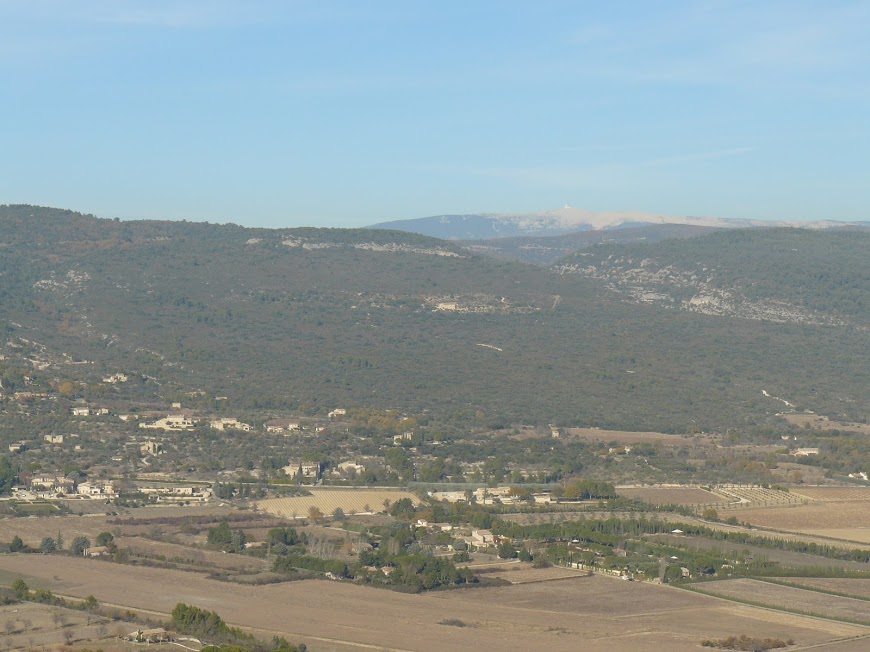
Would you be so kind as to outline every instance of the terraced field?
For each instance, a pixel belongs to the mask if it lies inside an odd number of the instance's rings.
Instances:
[[[765,507],[797,505],[809,502],[807,498],[785,491],[754,486],[736,485],[719,485],[715,487],[717,493],[724,495],[732,507]]]
[[[410,492],[398,490],[334,489],[311,489],[311,496],[303,496],[269,499],[257,502],[255,508],[286,519],[305,518],[310,507],[317,507],[325,515],[332,514],[338,507],[347,514],[366,513],[385,510],[385,500],[391,504],[404,498],[408,498],[416,505],[420,503],[419,498]]]

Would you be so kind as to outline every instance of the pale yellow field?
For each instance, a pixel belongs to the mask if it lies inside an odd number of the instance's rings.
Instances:
[[[817,529],[802,529],[801,533],[859,543],[870,545],[870,527],[860,527],[856,528],[839,528]]]
[[[311,489],[312,496],[303,496],[268,499],[256,503],[256,509],[284,518],[303,518],[307,516],[309,508],[313,506],[319,508],[324,515],[332,514],[339,507],[347,514],[385,511],[384,502],[388,500],[390,504],[407,497],[416,505],[420,503],[419,498],[410,492],[398,490],[338,489]]]
[[[790,489],[791,493],[797,494],[814,500],[825,501],[870,501],[870,487],[836,487],[814,486],[800,486]]]

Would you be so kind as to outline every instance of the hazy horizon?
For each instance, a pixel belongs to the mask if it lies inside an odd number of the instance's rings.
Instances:
[[[667,215],[801,221],[870,219],[865,180],[870,176],[870,47],[864,33],[870,14],[867,2],[642,2],[592,3],[446,2],[437,4],[202,0],[85,0],[72,4],[54,0],[11,0],[0,4],[0,66],[8,99],[0,109],[6,130],[0,166],[0,203],[45,205],[123,219],[184,219],[269,227],[352,226],[446,214],[536,212],[570,205],[597,211],[640,211]]]

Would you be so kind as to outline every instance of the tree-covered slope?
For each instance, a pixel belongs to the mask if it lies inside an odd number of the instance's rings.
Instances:
[[[0,317],[8,362],[17,356],[55,380],[76,377],[98,385],[103,374],[121,370],[149,380],[147,385],[164,396],[197,389],[250,408],[322,410],[337,406],[378,406],[476,416],[491,421],[553,422],[641,429],[722,429],[761,423],[783,406],[762,395],[762,390],[816,410],[858,418],[866,414],[870,343],[866,330],[807,324],[780,324],[676,311],[671,308],[630,303],[592,279],[474,255],[451,243],[405,233],[365,230],[301,229],[272,230],[175,222],[118,222],[36,207],[0,207]]]
[[[564,275],[577,275],[598,280],[640,301],[652,302],[710,314],[731,315],[771,321],[867,326],[870,322],[870,233],[856,228],[815,231],[803,229],[753,229],[723,231],[687,241],[669,240],[654,244],[607,244],[578,252],[556,263],[555,270]]]
[[[506,260],[512,260],[539,265],[550,265],[579,250],[601,244],[638,243],[658,242],[663,240],[695,237],[715,231],[718,227],[672,224],[661,224],[606,230],[592,230],[545,237],[516,237],[457,241],[469,250],[484,255]]]

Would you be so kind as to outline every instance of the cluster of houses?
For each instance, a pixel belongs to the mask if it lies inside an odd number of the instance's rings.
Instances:
[[[175,503],[206,502],[212,497],[212,491],[210,486],[206,485],[174,485],[162,484],[142,485],[138,486],[138,492],[147,496],[157,502]]]
[[[40,474],[31,478],[29,487],[15,487],[17,493],[29,493],[32,497],[44,499],[71,498],[75,497],[89,499],[113,499],[119,496],[120,490],[112,480],[88,480],[77,483],[73,480],[57,474]],[[145,483],[129,490],[132,493],[143,494],[154,502],[180,503],[205,502],[211,498],[212,492],[210,485],[159,483]]]
[[[43,474],[32,477],[30,481],[30,490],[36,497],[44,499],[77,496],[92,498],[115,498],[119,494],[111,481],[87,481],[76,484],[74,480],[59,475]]]
[[[172,402],[171,407],[172,411],[162,417],[138,424],[140,428],[175,432],[187,430],[206,424],[212,428],[221,431],[235,430],[250,432],[255,429],[253,425],[241,421],[235,417],[222,417],[210,419],[197,417],[191,410],[181,410],[181,402]],[[326,426],[315,422],[305,423],[297,419],[288,419],[273,419],[264,423],[263,428],[268,433],[293,433],[311,429],[316,433],[324,431]],[[81,402],[70,408],[72,416],[82,417],[108,415],[111,411],[105,407],[97,407]],[[341,419],[347,415],[347,408],[335,408],[328,412],[327,417],[331,420]],[[119,373],[107,377],[102,380],[108,383],[127,382],[129,376]],[[142,416],[130,413],[117,414],[122,421],[130,421],[139,420]],[[222,400],[227,397],[217,397]],[[152,412],[151,419],[155,416]]]
[[[446,501],[450,503],[463,502],[474,502],[481,505],[504,504],[511,504],[528,501],[528,497],[521,497],[514,495],[511,487],[498,487],[492,488],[480,487],[474,490],[458,491],[437,491],[429,492],[430,496],[438,501]],[[531,499],[537,504],[548,504],[552,502],[552,498],[549,492],[531,493]]]
[[[452,537],[456,540],[462,541],[467,545],[475,549],[484,549],[497,546],[509,538],[494,534],[490,529],[471,528],[470,526],[459,526],[448,523],[431,523],[423,519],[418,519],[413,525],[414,528],[424,528],[431,533],[450,532]]]
[[[181,412],[170,413],[165,417],[150,423],[140,423],[138,427],[146,429],[157,429],[167,431],[180,431],[192,428],[197,425],[196,421],[189,415]]]
[[[321,466],[319,462],[310,462],[290,460],[289,464],[280,469],[289,477],[294,478],[301,482],[313,482],[320,478],[321,474]]]

